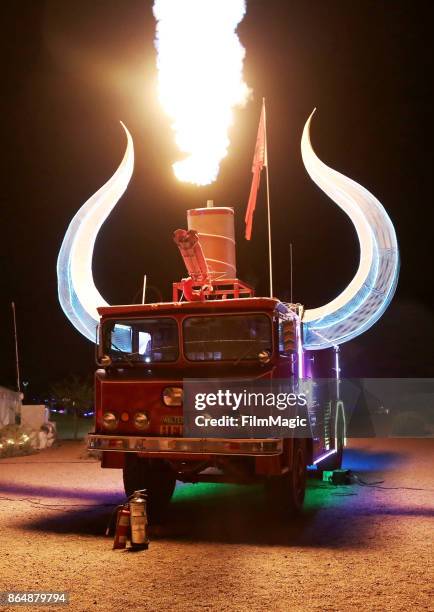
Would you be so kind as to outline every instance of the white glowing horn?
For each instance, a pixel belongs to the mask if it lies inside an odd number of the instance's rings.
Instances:
[[[132,175],[134,164],[134,151],[132,138],[125,125],[121,122],[127,137],[127,147],[122,162],[112,177],[81,207],[72,220],[65,235],[59,254],[57,264],[58,292],[60,304],[66,315],[74,326],[87,338],[94,342],[98,320],[97,307],[107,305],[95,286],[92,271],[92,260],[95,241],[101,227],[125,191]]]
[[[399,270],[399,254],[395,230],[389,217],[382,205],[369,191],[354,181],[327,166],[316,156],[310,141],[310,125],[314,110],[305,124],[301,142],[302,158],[307,171],[314,182],[349,216],[355,227],[360,245],[360,260],[358,269],[354,277],[345,290],[332,301],[318,308],[305,310],[303,317],[303,346],[309,350],[328,348],[351,340],[365,331],[377,321],[390,303],[396,288]]]

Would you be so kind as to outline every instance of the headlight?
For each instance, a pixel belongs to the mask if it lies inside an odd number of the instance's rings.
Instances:
[[[178,406],[182,405],[183,401],[183,389],[179,387],[166,387],[163,391],[163,401],[166,406]]]
[[[137,429],[145,429],[149,426],[150,422],[149,418],[146,413],[142,412],[139,412],[134,414],[134,424]]]
[[[110,412],[106,412],[103,416],[103,426],[107,429],[108,429],[112,430],[116,428],[118,424],[118,419],[115,414],[114,414]]]

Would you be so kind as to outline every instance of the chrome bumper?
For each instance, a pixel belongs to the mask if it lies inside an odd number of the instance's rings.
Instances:
[[[171,454],[175,453],[217,455],[241,455],[260,456],[279,455],[282,451],[282,440],[272,438],[268,439],[229,439],[199,438],[151,437],[124,436],[97,434],[88,434],[88,450],[153,453]]]

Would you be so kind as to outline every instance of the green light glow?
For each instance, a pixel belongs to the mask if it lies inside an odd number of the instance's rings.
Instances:
[[[188,484],[178,483],[174,495],[172,503],[176,505],[193,504],[224,508],[230,505],[247,508],[264,504],[264,489],[262,485],[242,485],[218,483],[206,483]],[[345,502],[343,492],[353,495],[351,487],[336,487],[317,479],[308,479],[304,508],[307,513],[319,510],[326,506],[337,506]]]
[[[232,497],[234,498],[245,497],[246,491],[250,496],[261,491],[261,485],[254,485],[250,486],[233,484],[219,483],[206,483],[188,484],[178,483],[173,499],[174,503],[186,500],[199,499],[203,501],[213,499],[219,500]]]

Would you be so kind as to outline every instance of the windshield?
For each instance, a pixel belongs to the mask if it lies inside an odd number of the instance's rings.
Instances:
[[[229,360],[236,361],[258,359],[258,352],[266,350],[271,353],[272,347],[271,320],[264,314],[243,314],[237,315],[197,316],[185,318],[183,325],[184,353],[187,359],[191,361],[220,361]]]
[[[115,361],[128,361],[148,363],[161,362],[172,362],[178,359],[179,352],[178,329],[175,319],[163,318],[153,318],[110,321],[106,322],[103,327],[103,346],[104,354],[109,356]]]

